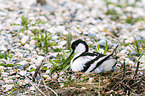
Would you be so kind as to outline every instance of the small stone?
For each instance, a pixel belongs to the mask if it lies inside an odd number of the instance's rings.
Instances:
[[[46,70],[46,72],[44,73],[49,74],[50,72],[50,70]]]
[[[63,26],[57,26],[56,30],[55,28],[56,32],[61,32],[65,31],[65,27]]]
[[[132,56],[139,54],[135,51],[131,51],[130,54],[130,55],[134,55]]]
[[[29,44],[31,45],[35,45],[36,41],[35,40],[31,40]]]
[[[80,88],[83,90],[88,89],[85,87]]]
[[[120,56],[124,56],[124,54],[128,54],[129,53],[125,50],[123,50],[116,55]]]
[[[24,33],[27,33],[29,35],[35,35],[29,30],[25,30]]]
[[[58,77],[57,73],[53,74],[52,73],[52,77],[56,79]]]
[[[44,58],[43,56],[38,56],[37,61],[41,62]]]
[[[11,71],[9,75],[11,75],[9,76],[16,75],[17,72],[13,71],[12,73]]]
[[[43,79],[46,79],[51,77],[48,75],[43,75]]]
[[[11,79],[7,79],[9,80],[5,80],[5,83],[13,83],[13,80]]]
[[[127,8],[126,6],[126,11],[132,11],[133,9],[133,7],[129,6]]]
[[[14,86],[14,84],[9,84],[11,85],[5,84],[7,85],[2,85],[2,88],[6,89],[4,90],[7,91],[13,88]]]
[[[20,38],[21,37],[25,36],[24,33],[20,32],[22,33],[19,33]]]
[[[29,37],[30,36],[23,36],[23,38],[21,40],[22,45],[23,45],[28,41]]]
[[[44,5],[41,7],[47,10],[47,11],[51,12],[55,11],[55,8],[52,6]]]
[[[32,47],[31,48],[29,44],[25,44],[24,47],[25,48],[31,50],[35,49]]]
[[[5,72],[3,73],[2,73],[1,77],[8,77],[9,73]]]
[[[23,66],[28,63],[28,62],[24,60],[25,61],[18,62],[17,64],[23,65]]]
[[[22,76],[25,76],[27,72],[26,71],[22,71],[22,70],[18,73]]]
[[[89,78],[88,83],[93,83],[91,82],[95,79],[93,78]]]
[[[34,86],[32,86],[31,85],[30,90],[34,90],[32,91],[36,90]]]
[[[22,80],[17,83],[21,86],[23,85]]]
[[[26,84],[30,83],[30,80],[29,79],[25,79],[24,81]]]
[[[77,77],[73,75],[72,77],[71,75],[71,80],[75,80],[76,78]]]
[[[51,38],[53,40],[57,40],[58,36],[56,36],[56,35]]]
[[[59,83],[61,88],[64,87],[64,83]]]
[[[2,80],[0,80],[0,85],[2,85],[6,83]]]
[[[125,41],[126,44],[131,43],[135,42],[134,41],[134,38],[132,37],[130,37],[126,40]]]
[[[99,43],[101,48],[101,46],[105,47],[106,45],[106,41],[107,43],[109,46],[109,47],[113,46],[112,42],[106,39],[102,39],[104,40],[100,40],[100,41],[96,43],[96,45],[97,47]]]
[[[125,59],[125,60],[127,64],[131,64],[129,65],[135,66],[135,63],[131,60],[128,58]]]
[[[100,48],[98,51],[99,53],[103,54],[104,52],[104,50]]]
[[[0,44],[0,50],[4,51],[5,53],[7,50],[6,46],[2,44],[1,46]]]
[[[66,43],[66,41],[62,41],[58,42],[59,46],[64,46]]]
[[[66,35],[68,34],[68,31],[63,31],[63,34]]]

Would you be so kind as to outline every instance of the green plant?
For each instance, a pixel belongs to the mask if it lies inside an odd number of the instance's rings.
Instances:
[[[55,72],[59,72],[69,70],[70,68],[70,64],[69,63],[71,59],[67,60],[69,61],[64,64],[61,63],[65,62],[65,57],[69,57],[65,55],[69,53],[70,53],[70,52],[71,51],[71,47],[70,48],[71,45],[72,35],[70,32],[67,36],[67,44],[66,45],[67,49],[69,49],[70,51],[69,51],[67,52],[65,52],[62,48],[55,50],[57,49],[53,49],[53,51],[58,52],[62,52],[63,54],[58,53],[55,60],[49,60],[49,62],[53,65],[50,67],[50,71],[49,75],[51,75]]]
[[[27,30],[28,30],[28,26],[32,20],[29,20],[27,17],[21,16],[21,21],[22,19],[21,25]]]
[[[111,20],[115,21],[119,20],[120,21],[121,20],[120,15],[121,17],[124,13],[124,16],[125,14],[127,18],[123,20],[127,23],[132,24],[133,24],[138,21],[143,20],[144,22],[144,19],[142,17],[138,18],[133,18],[132,13],[133,15],[132,11],[126,11],[126,8],[129,7],[129,6],[135,8],[133,7],[137,7],[136,3],[137,4],[136,2],[140,2],[140,0],[135,0],[135,2],[130,4],[128,0],[123,1],[123,5],[120,1],[122,0],[117,0],[119,1],[114,3],[113,1],[108,0],[104,0],[106,4],[107,10],[105,14],[107,15],[111,15],[110,19],[111,17]],[[123,13],[123,14],[119,14],[115,9],[116,8],[112,9],[108,9],[110,8],[107,6],[112,5],[115,7],[117,7],[121,8],[121,9]]]
[[[126,17],[125,22],[130,24],[134,24],[134,22],[132,16],[127,16],[127,19]]]
[[[143,48],[144,47],[140,45],[145,42],[145,39],[140,40],[136,40],[135,36],[134,38],[135,42],[133,44],[132,42],[130,48],[137,53],[135,54],[132,55],[133,54],[128,54],[128,57],[134,62],[138,64],[141,63],[139,61],[144,54],[145,52]],[[134,58],[134,55],[135,55],[139,58],[138,59]],[[128,51],[131,52],[131,50]],[[132,58],[134,59],[131,59]]]
[[[47,22],[43,20],[39,19],[34,21],[36,22],[31,24],[32,20],[29,20],[29,18],[24,16],[21,16],[21,23],[20,24],[14,23],[11,24],[11,26],[15,25],[19,25],[24,27],[21,29],[21,32],[25,32],[23,31],[28,30],[29,27],[32,26],[39,26],[39,24],[43,25],[41,24],[46,24]],[[36,33],[41,30],[35,29],[31,30],[32,32],[32,33],[36,34],[34,33]]]
[[[7,60],[8,54],[4,53],[6,54],[1,54],[0,52],[0,59],[4,58],[5,59]]]
[[[119,15],[115,9],[111,10],[113,9],[110,10],[109,8],[105,14],[108,15]]]
[[[132,46],[129,47],[136,52],[137,52],[137,56],[140,56],[141,50],[140,48],[141,42],[145,41],[143,40],[138,40],[134,37],[135,42],[131,43]]]
[[[5,64],[1,63],[0,66],[8,67],[21,66],[21,64]]]
[[[98,52],[100,48],[100,44],[98,44],[97,46],[97,50]]]
[[[62,50],[63,54],[60,54],[58,53],[55,60],[49,60],[49,62],[53,65],[50,67],[50,71],[49,75],[51,75],[55,72],[59,72],[58,73],[62,71],[65,71],[70,69],[70,64],[69,63],[71,59],[69,60],[67,60],[69,61],[64,64],[61,63],[65,62],[65,57],[68,57],[65,55],[69,53],[64,52],[62,48]],[[70,54],[70,51],[69,52]]]
[[[106,54],[107,50],[108,52],[109,45],[106,41],[106,45],[103,53],[100,54]],[[98,44],[97,47],[94,52],[98,52],[100,48],[100,44]]]
[[[49,49],[48,51],[48,47],[56,46],[57,44],[58,43],[50,42],[51,38],[51,36],[50,38],[51,33],[48,33],[46,30],[44,34],[44,32],[39,32],[39,34],[32,39],[37,40],[37,42],[35,46],[38,47],[39,47],[46,53],[49,51],[54,51],[55,49]],[[56,49],[56,50],[57,50],[58,49]]]
[[[107,42],[106,43],[106,46],[105,47],[103,55],[104,53],[105,55],[108,50],[109,46]]]
[[[71,49],[70,45],[71,47],[72,35],[70,31],[67,36],[67,49],[71,50],[69,49]]]

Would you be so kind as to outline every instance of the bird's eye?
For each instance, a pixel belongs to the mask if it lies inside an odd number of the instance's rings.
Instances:
[[[77,45],[73,45],[73,48],[77,47],[75,46]]]
[[[72,49],[75,49],[76,45],[72,45]]]

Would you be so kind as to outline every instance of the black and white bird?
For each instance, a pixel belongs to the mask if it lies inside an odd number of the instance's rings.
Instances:
[[[116,47],[110,55],[106,55],[98,53],[97,52],[93,53],[88,52],[89,50],[88,46],[86,42],[80,39],[79,39],[75,41],[74,41],[71,46],[72,50],[72,53],[70,55],[63,64],[65,64],[74,53],[75,53],[75,54],[72,60],[71,61],[71,67],[72,71],[78,71],[88,73],[92,73],[90,72],[95,73],[93,72],[97,73],[111,71],[114,67],[116,65],[117,57],[115,56],[113,56],[114,51],[115,51],[118,46],[116,46]]]

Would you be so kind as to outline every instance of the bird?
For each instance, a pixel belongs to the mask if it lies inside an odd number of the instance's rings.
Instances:
[[[74,53],[75,53],[75,54],[70,63],[71,66],[71,70],[74,71],[82,72],[87,73],[94,73],[107,72],[113,70],[115,66],[117,61],[117,57],[113,55],[114,51],[117,49],[118,45],[116,47],[112,52],[111,54],[107,55],[102,54],[97,52],[92,52],[94,53],[89,52],[89,48],[87,43],[81,39],[78,39],[71,44],[72,51],[68,58],[66,60],[62,65],[66,63]]]

